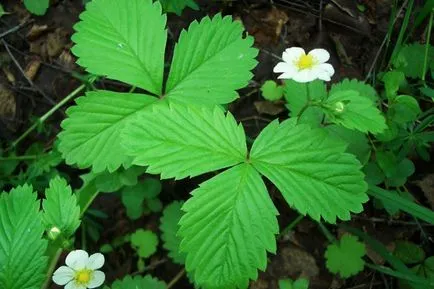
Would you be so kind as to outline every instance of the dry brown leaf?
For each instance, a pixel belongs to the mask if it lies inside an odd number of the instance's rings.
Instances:
[[[428,174],[421,180],[415,181],[416,185],[420,187],[428,201],[432,209],[434,209],[434,174]]]
[[[40,37],[43,33],[47,31],[48,27],[47,25],[40,25],[34,24],[29,31],[26,36],[28,40],[32,41]]]
[[[25,69],[24,73],[26,77],[32,80],[34,80],[35,77],[38,72],[41,65],[41,60],[37,57],[35,57],[28,63]]]
[[[16,112],[16,104],[15,97],[12,91],[8,89],[0,83],[0,118],[11,119],[15,118]]]
[[[9,82],[13,84],[16,82],[16,79],[14,75],[7,66],[3,66],[2,69],[2,70],[6,77]]]

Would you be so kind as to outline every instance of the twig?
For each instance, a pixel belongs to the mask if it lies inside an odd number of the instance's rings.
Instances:
[[[168,289],[169,289],[175,285],[184,275],[185,273],[185,269],[183,269],[168,283],[167,288]]]
[[[376,223],[381,223],[392,224],[410,226],[418,226],[418,223],[414,222],[403,221],[395,220],[391,220],[379,218],[372,217],[370,218],[363,217],[361,216],[353,215],[352,218],[362,220],[371,222]],[[434,226],[434,225],[430,224],[420,224],[419,222],[420,226],[429,227],[430,227]]]
[[[19,70],[25,78],[29,84],[37,90],[50,104],[54,105],[57,103],[53,100],[42,91],[39,87],[35,85],[31,79],[27,77],[24,71],[16,59],[13,55],[8,46],[8,45],[4,39],[1,39],[2,43],[4,46],[7,52],[11,58],[15,65]]]
[[[20,25],[15,26],[4,32],[0,34],[0,39],[4,38],[6,36],[19,30],[29,24],[34,22],[34,20],[33,19],[28,22],[24,22],[19,24]]]

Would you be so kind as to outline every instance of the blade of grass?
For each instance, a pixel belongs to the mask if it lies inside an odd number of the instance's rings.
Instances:
[[[425,79],[426,74],[427,70],[428,56],[429,49],[431,45],[430,44],[431,34],[433,21],[434,9],[432,10],[431,11],[429,21],[427,34],[426,39],[425,49],[424,62],[421,79],[425,84],[426,86]]]
[[[414,25],[413,30],[418,28],[428,16],[434,8],[434,0],[429,0],[425,2],[425,4],[421,10],[416,17]]]
[[[434,285],[434,282],[424,278],[422,278],[416,275],[411,275],[402,273],[398,271],[395,271],[387,267],[366,263],[365,265],[370,268],[377,271],[387,275],[411,282],[412,284],[417,285],[426,286],[422,288],[429,288]]]

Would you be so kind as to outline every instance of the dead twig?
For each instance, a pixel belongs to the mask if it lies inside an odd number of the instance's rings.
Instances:
[[[2,39],[8,35],[13,33],[19,30],[29,24],[33,23],[34,22],[33,18],[32,20],[21,23],[18,25],[13,27],[6,31],[2,33],[0,33],[0,39]]]

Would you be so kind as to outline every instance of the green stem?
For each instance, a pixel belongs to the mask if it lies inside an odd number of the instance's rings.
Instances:
[[[428,54],[430,46],[430,41],[432,28],[434,11],[433,9],[430,14],[428,29],[426,40],[425,48],[425,52],[424,63],[422,72],[422,76],[421,80],[425,82],[425,79],[427,70]]]
[[[365,266],[369,268],[387,275],[397,278],[409,281],[416,284],[426,286],[430,286],[434,285],[434,281],[431,281],[427,279],[422,278],[416,275],[412,275],[390,269],[390,268],[369,263],[365,263]],[[427,288],[429,287],[424,287]]]
[[[85,86],[86,85],[82,84],[67,96],[54,106],[46,113],[42,116],[17,139],[12,143],[10,148],[14,148],[34,130],[38,127],[39,124],[44,122],[47,119],[56,111],[71,99],[81,92],[85,87]]]
[[[311,101],[310,96],[308,83],[305,84],[306,90],[306,96],[307,100],[305,104],[297,115],[297,124],[298,124],[300,120],[302,115],[307,109],[311,104]]]
[[[42,286],[41,285],[41,289],[47,289],[51,282],[51,278],[53,273],[55,269],[59,258],[63,250],[61,249],[63,248],[59,248],[55,253],[53,257],[52,257],[47,271],[46,278]]]
[[[19,161],[24,160],[32,160],[36,159],[41,156],[39,155],[24,155],[22,156],[16,156],[4,157],[0,157],[0,161],[19,160]]]
[[[330,243],[336,243],[337,241],[335,237],[333,235],[327,228],[327,227],[320,222],[318,222],[318,224],[321,230]]]
[[[287,234],[288,233],[293,230],[293,228],[306,216],[300,215],[295,219],[283,230],[281,232],[279,236],[283,236]]]

